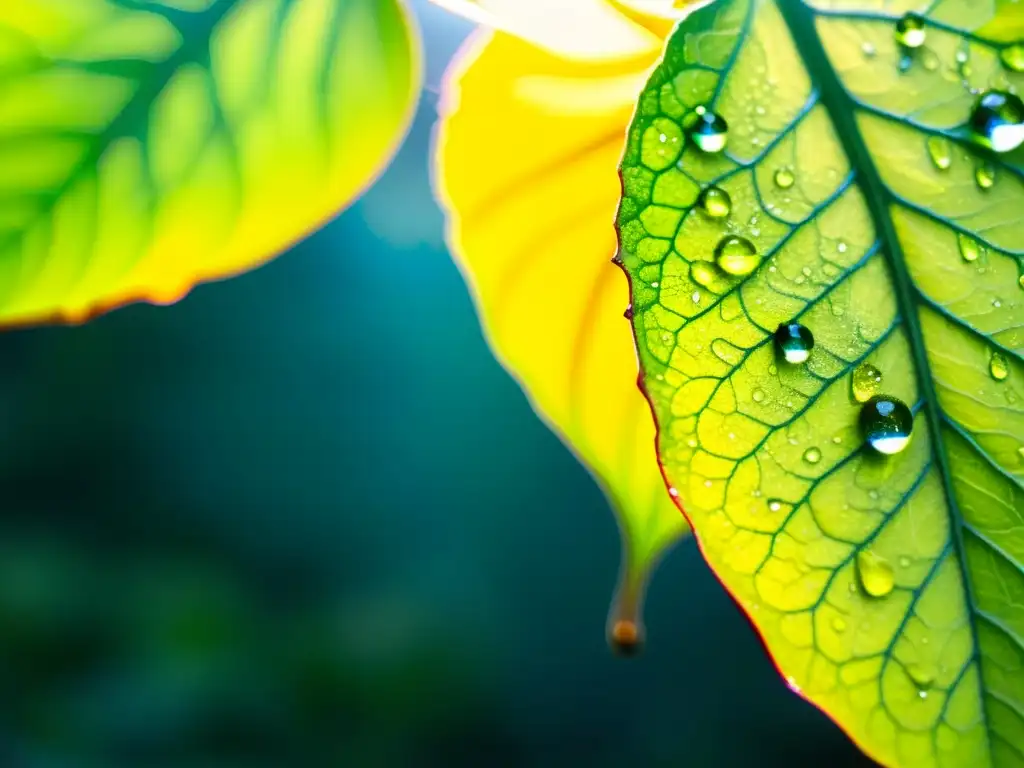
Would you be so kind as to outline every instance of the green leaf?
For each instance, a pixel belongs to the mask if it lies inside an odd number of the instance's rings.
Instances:
[[[753,621],[790,685],[831,715],[870,756],[886,765],[978,767],[1024,765],[1024,281],[1024,150],[994,153],[965,127],[982,91],[1024,89],[1004,30],[1019,29],[1023,5],[946,0],[887,4],[865,0],[722,0],[684,19],[640,98],[622,165],[624,194],[618,222],[622,257],[631,282],[642,381],[657,421],[659,458],[711,566]],[[913,407],[913,430],[907,448],[888,456],[866,444],[862,402],[874,388]],[[794,321],[810,329],[816,342],[806,363],[786,363],[772,337],[778,326]],[[897,24],[906,10],[923,13],[924,44],[911,50],[897,43]],[[713,185],[732,198],[728,216],[697,201]],[[715,113],[728,123],[726,148],[715,150]],[[1023,138],[1011,125],[997,143]]]
[[[176,301],[197,281],[230,275],[256,266],[325,222],[364,188],[388,160],[409,123],[419,83],[419,49],[402,0],[14,0],[0,4],[0,322],[5,324],[84,319],[99,311],[134,300]]]

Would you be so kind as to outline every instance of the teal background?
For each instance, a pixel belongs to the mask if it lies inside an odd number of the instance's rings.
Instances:
[[[0,416],[4,513],[0,519],[0,765],[5,766],[691,766],[869,765],[827,719],[787,691],[744,618],[704,566],[692,541],[672,551],[654,581],[647,606],[648,648],[639,659],[616,659],[604,644],[604,622],[618,564],[618,537],[610,510],[592,480],[541,422],[486,348],[470,299],[442,241],[442,218],[431,198],[426,171],[440,72],[467,28],[420,4],[429,51],[428,88],[414,130],[395,164],[363,200],[325,229],[262,269],[224,283],[202,286],[174,307],[129,306],[82,327],[37,329],[0,336]]]

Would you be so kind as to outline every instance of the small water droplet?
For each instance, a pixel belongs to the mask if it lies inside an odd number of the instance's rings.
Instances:
[[[692,264],[690,270],[691,278],[699,285],[706,287],[713,283],[717,276],[714,267],[709,262],[699,261]]]
[[[669,495],[674,498],[676,498],[680,495],[678,491],[674,486],[670,486],[668,489]]]
[[[975,170],[975,180],[978,187],[983,190],[989,189],[993,186],[996,176],[996,170],[994,165],[987,161],[982,161],[977,166]]]
[[[989,364],[990,375],[997,381],[1003,381],[1007,379],[1009,375],[1009,364],[1007,358],[1001,352],[992,352]]]
[[[899,564],[901,568],[907,568],[911,565],[912,561],[909,557],[904,555],[899,558]]]
[[[928,153],[933,164],[938,170],[946,170],[950,167],[952,160],[950,152],[950,145],[948,140],[942,136],[933,135],[928,138],[926,142]]]
[[[764,391],[759,388],[752,390],[752,398],[754,402],[760,403],[765,400],[765,395]]]
[[[728,216],[731,211],[731,199],[726,191],[716,186],[712,186],[704,189],[701,193],[698,200],[698,204],[703,213],[712,218],[723,218]]]
[[[925,42],[927,37],[924,18],[919,14],[911,12],[906,14],[897,21],[895,29],[895,36],[898,43],[904,47],[913,49],[922,46]]]
[[[925,49],[921,55],[922,64],[927,71],[933,71],[937,70],[940,64],[939,58],[931,49]]]
[[[1000,53],[1000,59],[1005,67],[1015,72],[1024,72],[1024,42],[1016,42],[1002,49]]]
[[[771,512],[777,512],[781,510],[782,504],[779,500],[775,499],[771,499],[768,503],[768,507]]]
[[[876,367],[868,363],[863,363],[856,368],[851,377],[851,390],[855,401],[862,403],[866,402],[877,393],[882,381],[882,372]]]
[[[816,447],[811,447],[806,450],[803,455],[803,460],[811,464],[816,464],[821,460],[822,456],[821,451]]]
[[[970,237],[962,233],[958,235],[958,244],[960,253],[964,261],[969,263],[974,261],[979,257],[981,249],[979,243]]]
[[[809,357],[814,346],[814,340],[813,335],[809,329],[802,325],[794,322],[781,324],[775,332],[774,339],[776,346],[786,362],[793,364],[804,363]]]
[[[907,666],[906,669],[908,675],[915,685],[919,688],[919,692],[929,688],[935,683],[935,671],[929,666],[914,663]]]
[[[711,153],[718,153],[727,145],[728,127],[724,118],[712,111],[707,107],[702,105],[695,108],[684,118],[683,125],[686,134],[697,147],[704,152]]]
[[[650,284],[652,288],[658,288],[659,286],[659,282],[657,281],[655,281]]]
[[[699,303],[701,299],[701,294],[696,291],[692,294],[691,299],[693,303],[697,304]]]
[[[832,626],[833,630],[837,633],[841,633],[845,631],[847,627],[846,621],[840,617],[835,617],[832,621]]]
[[[974,105],[969,120],[968,125],[975,140],[998,153],[1005,153],[1014,150],[1024,142],[1024,103],[1018,95],[1007,91],[989,90],[981,94]]]
[[[795,181],[795,177],[791,169],[787,168],[779,168],[774,175],[774,181],[777,186],[782,189],[787,189],[793,186]]]
[[[867,444],[877,452],[888,455],[899,453],[908,445],[913,429],[913,416],[908,406],[897,398],[884,395],[877,395],[870,398],[861,409],[860,420]]]
[[[861,587],[867,595],[878,598],[887,596],[891,593],[895,585],[893,569],[886,559],[870,550],[863,550],[857,553],[856,562],[856,571]]]
[[[728,274],[736,276],[743,276],[751,273],[759,265],[761,258],[753,244],[747,239],[734,235],[729,235],[722,238],[715,247],[714,256],[718,267]]]
[[[839,239],[837,242],[836,248],[839,253],[845,253],[848,247],[847,243],[843,240]]]

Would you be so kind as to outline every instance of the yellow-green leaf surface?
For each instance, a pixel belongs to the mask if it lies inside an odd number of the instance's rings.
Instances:
[[[257,265],[325,222],[364,188],[394,150],[409,121],[418,90],[419,52],[406,8],[397,0],[6,0],[0,4],[0,324],[80,320],[105,309],[138,299],[162,303],[178,300],[197,281],[230,275]]]
[[[592,2],[611,29],[577,20],[579,29],[599,32],[600,37],[559,41],[575,52],[553,51],[504,32],[478,32],[456,58],[446,77],[437,134],[435,182],[447,215],[450,250],[471,286],[484,327],[497,356],[527,391],[535,408],[595,474],[616,508],[623,540],[623,562],[617,598],[610,615],[611,641],[624,648],[634,645],[642,630],[639,620],[644,589],[655,562],[686,530],[685,519],[667,496],[656,461],[650,409],[635,385],[637,366],[628,324],[621,316],[628,303],[628,288],[611,260],[617,245],[610,225],[620,193],[615,170],[637,92],[656,61],[670,26],[663,18],[647,18],[651,32],[610,8]],[[537,13],[545,0],[506,0],[520,14]],[[623,41],[645,41],[624,57],[619,47]]]
[[[636,309],[634,328],[647,392],[657,419],[659,457],[713,569],[752,619],[789,684],[832,716],[870,756],[887,765],[996,767],[1024,765],[1024,281],[1024,150],[999,155],[977,144],[963,127],[983,90],[1024,88],[1006,32],[1019,26],[1023,6],[1008,2],[823,0],[720,0],[683,20],[640,99],[623,161],[620,242]],[[865,363],[879,370],[861,383],[913,406],[913,436],[904,451],[885,457],[864,444],[851,377]],[[727,145],[720,153],[700,151],[687,131],[690,112],[702,105],[728,122]],[[773,346],[775,328],[795,320],[810,329],[817,342],[805,364],[785,363]],[[895,25],[908,10],[923,14],[924,45],[901,49]],[[749,239],[758,256],[736,260],[717,267],[714,250],[727,235]],[[712,184],[732,197],[729,216],[710,217],[696,200]]]

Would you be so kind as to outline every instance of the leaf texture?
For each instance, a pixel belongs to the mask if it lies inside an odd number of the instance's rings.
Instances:
[[[657,421],[659,459],[711,566],[752,620],[789,685],[833,717],[870,756],[888,766],[1024,766],[1024,269],[1024,149],[997,155],[964,128],[981,91],[1024,89],[1024,76],[1011,66],[1023,7],[1013,3],[840,0],[721,0],[682,21],[639,101],[621,170],[620,244],[635,306],[634,328],[645,388]],[[867,447],[851,379],[867,363],[881,372],[879,390],[912,406],[914,430],[907,448],[887,457]],[[700,151],[686,130],[698,105],[728,122],[727,146],[720,153]],[[816,342],[805,364],[786,363],[772,339],[777,326],[796,321],[811,330]],[[729,235],[749,240],[760,259],[752,272],[720,267],[715,250]],[[924,45],[909,49],[897,39],[897,25],[907,11],[923,15]],[[709,216],[698,196],[713,185],[732,198],[728,217]]]
[[[0,5],[0,322],[9,325],[61,320],[75,322],[129,301],[172,302],[198,281],[231,275],[258,265],[325,222],[365,187],[387,160],[408,125],[418,89],[419,51],[407,11],[398,0],[18,0]]]

